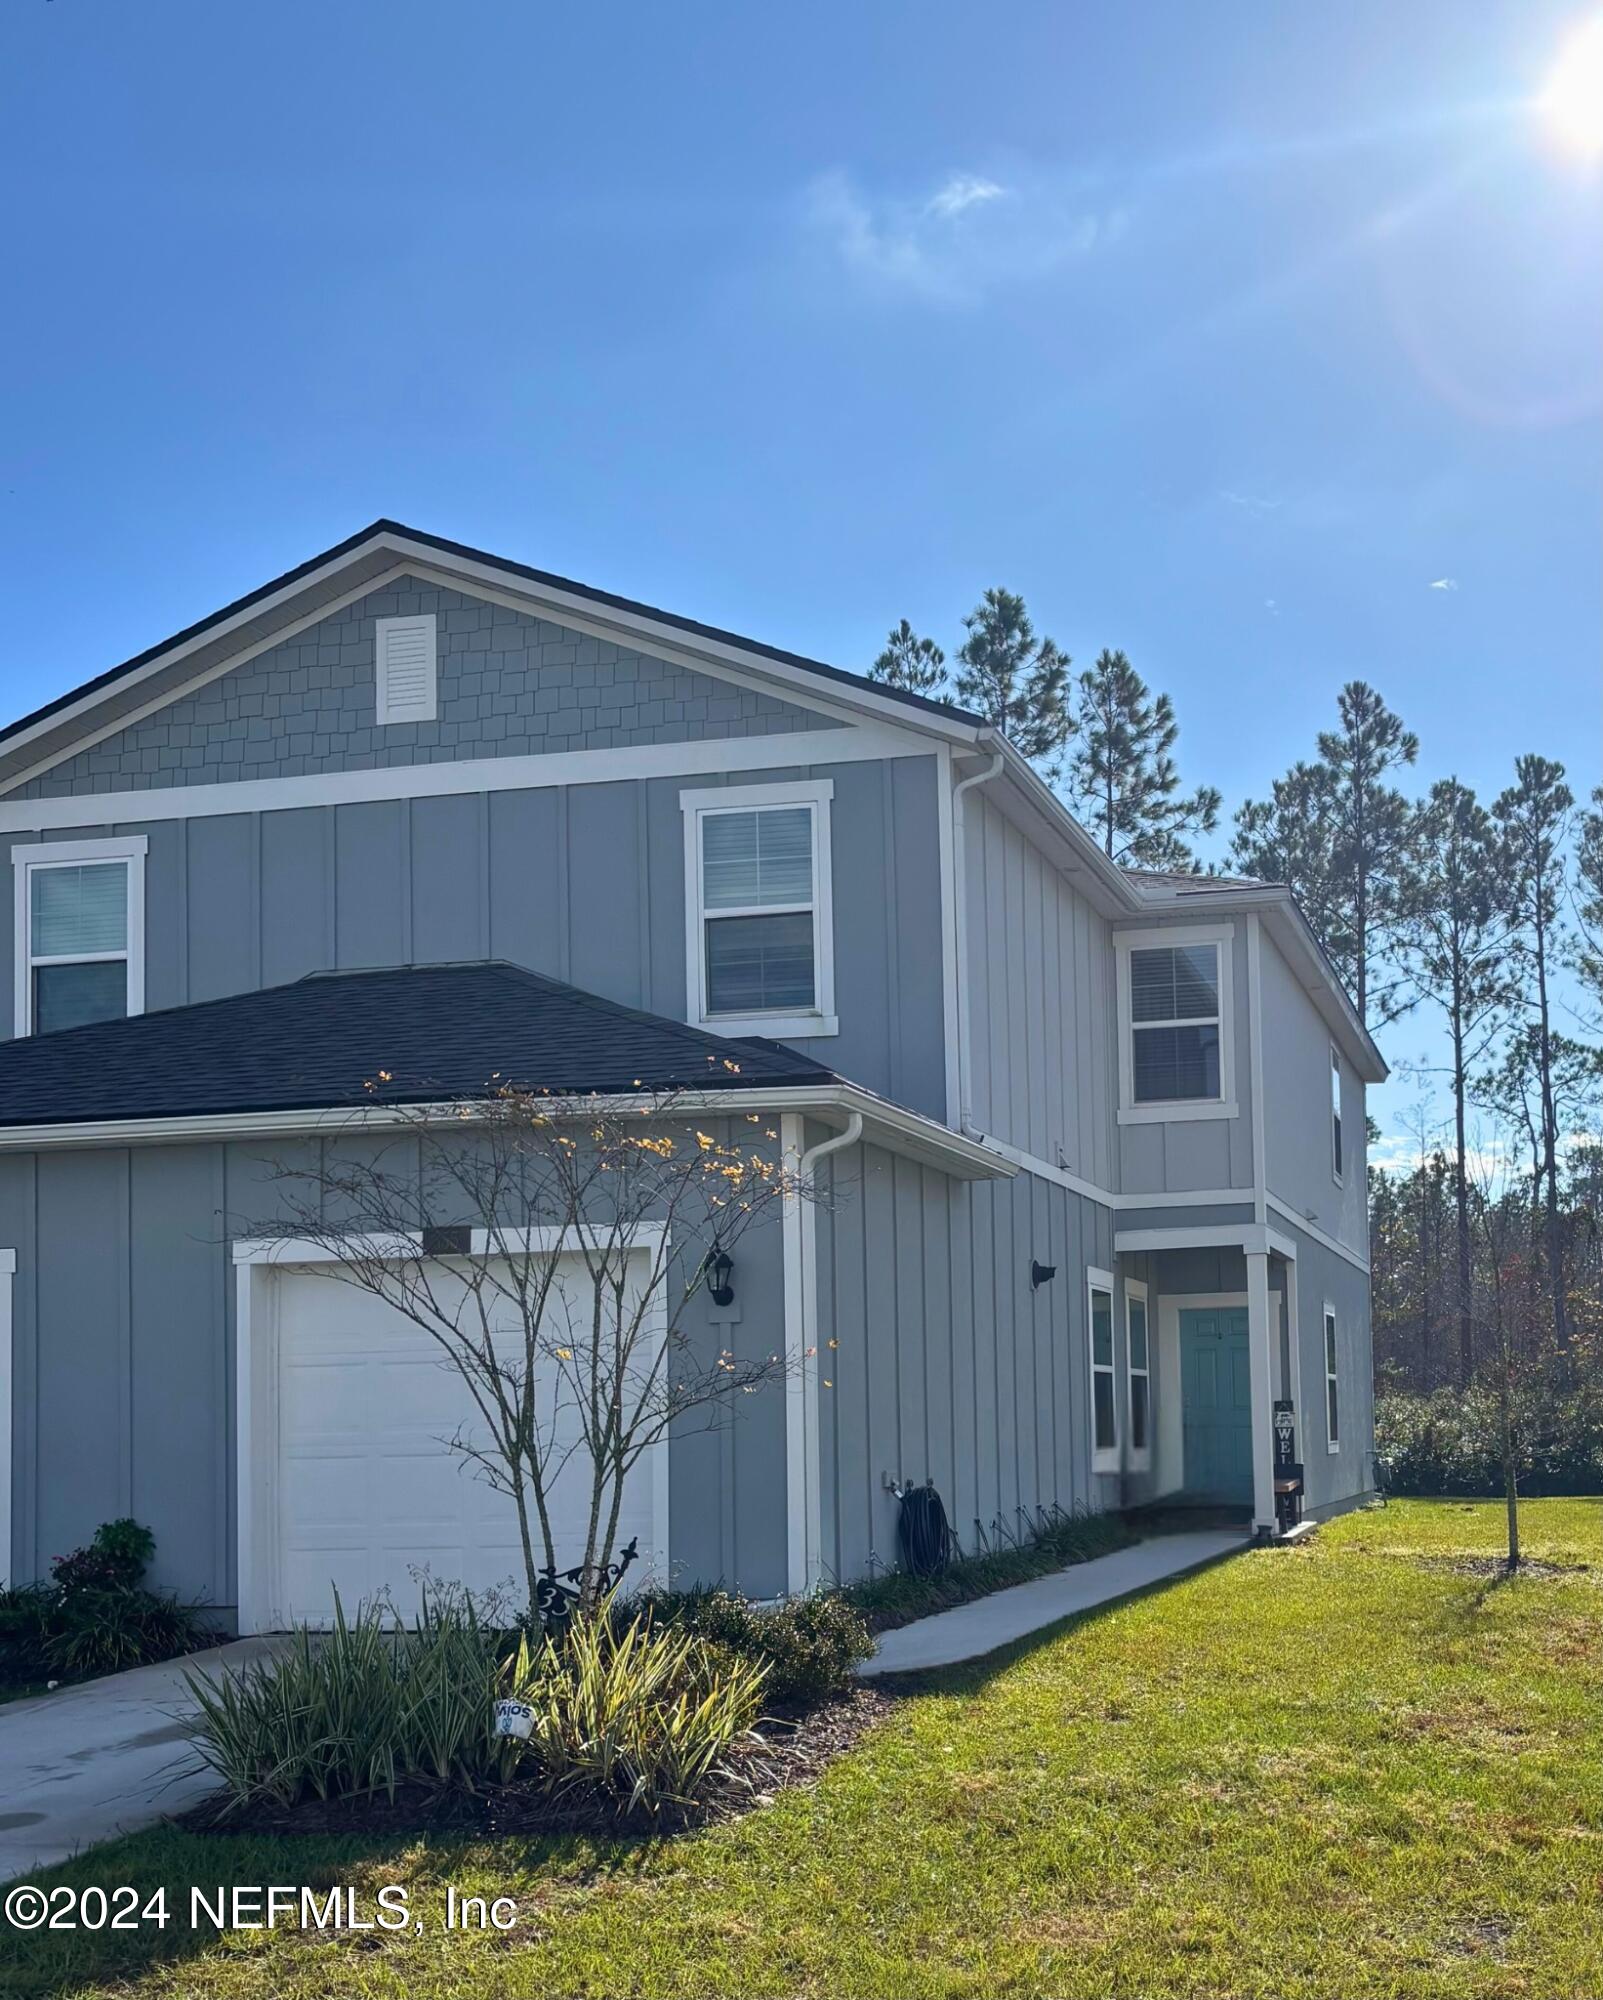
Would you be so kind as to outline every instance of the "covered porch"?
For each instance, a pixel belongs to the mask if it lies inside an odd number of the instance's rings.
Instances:
[[[1123,1504],[1128,1507],[1155,1505],[1240,1512],[1260,1535],[1275,1536],[1296,1510],[1276,1504],[1277,1472],[1286,1501],[1286,1462],[1301,1462],[1311,1415],[1303,1393],[1295,1239],[1251,1221],[1127,1228],[1116,1232],[1117,1273],[1123,1293],[1129,1391],[1128,1438],[1123,1469]]]

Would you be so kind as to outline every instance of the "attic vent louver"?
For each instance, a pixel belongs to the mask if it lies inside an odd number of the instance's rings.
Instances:
[[[376,620],[376,714],[379,725],[435,720],[437,713],[437,659],[436,618],[432,614]]]

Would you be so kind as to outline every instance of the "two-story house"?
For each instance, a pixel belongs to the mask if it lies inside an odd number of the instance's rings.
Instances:
[[[0,732],[0,834],[12,856],[8,1039],[0,1047],[0,1566],[27,1579],[104,1519],[132,1514],[156,1529],[163,1580],[264,1630],[382,1587],[406,1605],[420,1563],[475,1584],[513,1571],[491,1504],[450,1461],[451,1382],[419,1375],[411,1330],[252,1233],[275,1157],[346,1141],[376,1064],[431,1098],[471,1100],[494,1075],[565,1093],[702,1083],[708,1112],[757,1109],[821,1191],[746,1239],[725,1308],[704,1297],[709,1339],[793,1364],[721,1428],[672,1438],[631,1493],[632,1519],[660,1574],[781,1593],[894,1558],[896,1480],[933,1480],[965,1542],[1053,1506],[1107,1509],[1162,1497],[1238,1506],[1271,1529],[1275,1404],[1290,1403],[1312,1514],[1350,1507],[1372,1487],[1364,1091],[1385,1066],[1289,894],[1250,882],[1138,875],[1113,866],[1010,745],[974,715],[384,520]]]

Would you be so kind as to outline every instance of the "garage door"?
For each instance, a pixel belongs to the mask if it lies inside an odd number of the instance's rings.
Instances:
[[[515,1509],[451,1441],[482,1442],[487,1433],[466,1386],[434,1339],[402,1314],[364,1291],[313,1269],[278,1272],[278,1426],[275,1623],[330,1623],[336,1589],[346,1610],[384,1593],[404,1616],[414,1615],[427,1582],[462,1583],[477,1593],[501,1591],[521,1605],[523,1568]],[[581,1453],[557,1479],[552,1508],[559,1565],[574,1563],[583,1552],[590,1466]],[[634,1467],[623,1499],[620,1545],[638,1535],[643,1558],[654,1547],[651,1452]],[[574,1276],[565,1289],[576,1306],[589,1289],[581,1265],[564,1257]],[[443,1271],[434,1282],[448,1295],[453,1280]]]

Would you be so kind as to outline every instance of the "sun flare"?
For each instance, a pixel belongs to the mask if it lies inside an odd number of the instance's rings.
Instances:
[[[1589,156],[1603,155],[1603,16],[1575,32],[1562,50],[1541,100],[1541,110],[1550,129],[1567,150]]]

